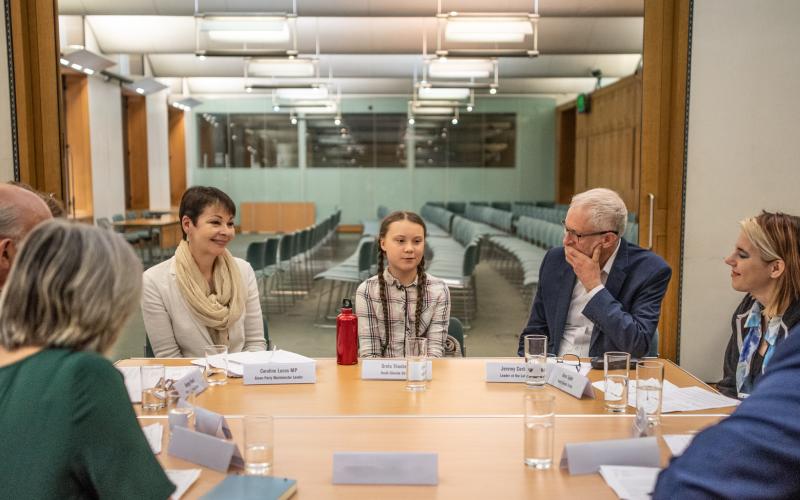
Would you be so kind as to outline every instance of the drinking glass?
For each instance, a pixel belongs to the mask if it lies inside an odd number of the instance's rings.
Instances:
[[[664,363],[657,361],[638,361],[636,367],[636,376],[637,380],[636,395],[636,405],[637,415],[641,412],[646,416],[648,427],[656,427],[660,422],[660,416],[662,404],[664,372]]]
[[[150,412],[159,410],[165,408],[166,404],[164,384],[165,382],[165,369],[164,365],[145,365],[141,367],[142,408],[143,412]]]
[[[185,397],[181,398],[177,390],[173,389],[167,393],[167,403],[168,423],[171,430],[175,426],[186,427],[190,429],[194,429],[194,416],[195,394],[192,392],[187,393]]]
[[[245,450],[244,454],[245,468],[245,474],[250,475],[269,475],[273,467],[274,459],[274,421],[272,416],[254,415],[249,415],[244,417],[244,432]]]
[[[526,383],[527,387],[532,388],[539,388],[544,386],[546,382],[547,362],[547,337],[543,335],[526,335],[524,338],[524,351],[527,370]]]
[[[406,338],[407,383],[406,389],[413,392],[426,390],[427,370],[427,339],[419,337]]]
[[[524,435],[524,465],[537,469],[547,469],[552,466],[555,413],[555,397],[551,394],[538,392],[525,394]]]
[[[629,370],[630,354],[623,352],[606,352],[604,355],[604,373],[605,389],[604,393],[605,407],[606,411],[614,413],[625,413],[628,400],[628,392]]]
[[[228,347],[224,345],[209,345],[204,347],[205,361],[206,359],[205,377],[208,384],[212,386],[215,385],[223,385],[227,383],[228,357]]]

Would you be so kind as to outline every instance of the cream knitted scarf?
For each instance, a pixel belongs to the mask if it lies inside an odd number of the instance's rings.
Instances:
[[[179,245],[175,253],[176,277],[183,296],[189,308],[203,325],[207,327],[214,343],[229,345],[228,331],[231,325],[238,321],[244,311],[245,303],[241,273],[231,253],[227,250],[215,260],[212,273],[214,294],[200,271],[188,247],[188,243],[184,239]]]

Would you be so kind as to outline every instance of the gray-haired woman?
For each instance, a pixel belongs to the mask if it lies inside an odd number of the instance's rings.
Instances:
[[[4,496],[11,498],[167,498],[175,489],[156,460],[137,422],[120,373],[100,354],[112,345],[137,302],[141,291],[141,265],[127,243],[116,234],[89,226],[54,220],[43,223],[29,234],[22,247],[0,297],[0,461],[0,482]]]

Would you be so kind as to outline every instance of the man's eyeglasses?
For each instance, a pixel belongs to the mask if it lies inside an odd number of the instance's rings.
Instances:
[[[581,368],[581,363],[580,359],[577,355],[573,354],[565,354],[562,356],[558,356],[554,354],[548,354],[548,358],[554,358],[556,363],[564,364],[566,366],[573,368],[579,373]]]
[[[587,233],[580,233],[574,230],[567,227],[565,222],[566,221],[562,220],[561,224],[563,228],[565,235],[570,235],[579,241],[583,238],[594,236],[603,235],[607,233],[611,233],[617,235],[619,235],[618,231],[614,230],[606,230]]]

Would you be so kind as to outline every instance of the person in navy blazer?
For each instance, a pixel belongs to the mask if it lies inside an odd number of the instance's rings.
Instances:
[[[596,188],[574,196],[564,222],[564,246],[550,249],[542,260],[538,286],[527,325],[520,336],[518,355],[524,355],[524,335],[541,334],[548,336],[548,352],[560,355],[569,353],[584,356],[599,356],[608,351],[624,351],[638,358],[649,353],[659,319],[661,303],[671,276],[671,269],[661,257],[622,239],[627,223],[627,210],[623,200],[613,190]]]

